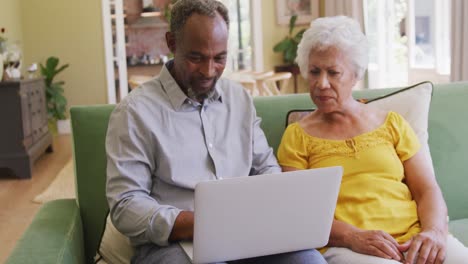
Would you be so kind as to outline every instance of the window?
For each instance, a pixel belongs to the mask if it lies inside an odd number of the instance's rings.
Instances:
[[[365,9],[366,33],[369,39],[370,51],[370,58],[368,70],[368,86],[374,88],[403,86],[425,80],[429,80],[435,83],[448,82],[448,77],[450,73],[450,10],[449,1],[439,0],[365,0]]]
[[[250,0],[221,0],[225,4],[229,11],[230,22],[228,50],[228,59],[226,67],[228,71],[234,71],[246,69],[252,70],[252,55],[251,22],[250,18],[251,14]]]
[[[409,15],[414,18],[409,26],[414,33],[414,38],[410,39],[410,44],[413,48],[410,59],[410,67],[418,69],[435,69],[436,73],[446,75],[450,74],[450,12],[450,1],[438,0],[411,0],[410,3],[414,3],[414,8],[411,8]]]

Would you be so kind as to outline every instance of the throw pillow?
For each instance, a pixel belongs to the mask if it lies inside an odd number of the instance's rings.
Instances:
[[[383,96],[371,99],[359,99],[359,101],[370,104],[387,111],[394,111],[402,115],[414,130],[420,141],[423,146],[427,144],[428,140],[428,121],[430,104],[432,96],[433,86],[431,82],[423,82],[412,86],[404,88]],[[312,109],[306,110],[300,109],[302,110],[293,110],[289,112],[286,119],[287,125],[297,121],[312,111]]]
[[[370,99],[367,103],[376,106],[381,109],[388,111],[394,111],[403,116],[413,129],[418,137],[422,145],[428,142],[428,122],[430,105],[433,89],[432,83],[428,82],[423,82],[418,84],[408,87],[378,98]]]
[[[95,257],[95,263],[102,264],[108,263],[109,264],[129,264],[134,253],[134,250],[130,243],[129,238],[120,233],[115,227],[112,222],[108,214],[106,221],[106,225],[100,244],[98,251]]]

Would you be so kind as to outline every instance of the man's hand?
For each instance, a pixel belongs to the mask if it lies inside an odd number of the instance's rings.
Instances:
[[[194,213],[190,211],[181,211],[177,217],[174,224],[173,228],[169,237],[169,241],[191,240],[193,240],[194,220]]]
[[[403,261],[404,259],[402,252],[407,250],[408,245],[399,245],[393,237],[387,233],[383,231],[374,231],[361,230],[348,234],[347,239],[347,243],[353,251],[364,254],[371,255],[387,259],[393,259],[399,261]]]
[[[446,242],[447,236],[446,232],[432,229],[430,229],[421,232],[413,237],[408,251],[406,257],[406,261],[403,263],[411,264],[415,263],[420,264],[431,264],[433,263],[438,264],[442,264],[445,259],[446,253]]]

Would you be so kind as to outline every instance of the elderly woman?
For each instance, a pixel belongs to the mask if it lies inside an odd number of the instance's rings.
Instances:
[[[394,112],[385,112],[353,100],[352,88],[363,77],[368,61],[367,40],[356,21],[347,16],[318,18],[304,34],[298,49],[297,62],[303,76],[309,81],[310,97],[318,109],[287,128],[278,151],[279,164],[287,171],[341,165],[345,168],[328,246],[324,256],[329,263],[421,263],[465,263],[468,259],[468,249],[452,236],[448,234],[447,209],[435,177],[428,153],[421,145],[412,129],[402,116]]]

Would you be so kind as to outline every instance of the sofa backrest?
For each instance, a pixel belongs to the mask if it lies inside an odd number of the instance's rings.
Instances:
[[[468,217],[468,169],[463,166],[468,165],[468,120],[468,105],[465,101],[468,97],[468,83],[453,83],[445,85],[436,85],[431,104],[429,123],[429,142],[437,178],[447,203],[451,220]],[[77,197],[83,223],[86,255],[88,263],[92,263],[93,258],[105,225],[105,219],[109,209],[107,203],[105,195],[106,169],[105,138],[109,117],[114,105],[98,105],[96,106],[78,106],[71,109],[76,179],[77,185]],[[285,127],[286,114],[293,109],[309,109],[314,107],[307,93],[280,96],[258,97],[254,99],[258,115],[262,118],[262,126],[269,142],[276,152],[278,146]],[[373,98],[390,93],[397,89],[373,89],[354,92],[355,98]]]
[[[105,194],[106,174],[106,164],[105,139],[109,117],[115,105],[99,105],[95,106],[83,106],[73,107],[70,109],[72,125],[73,144],[75,167],[77,202],[79,206],[84,233],[86,263],[92,263],[105,226],[105,222],[108,211],[108,206]]]

